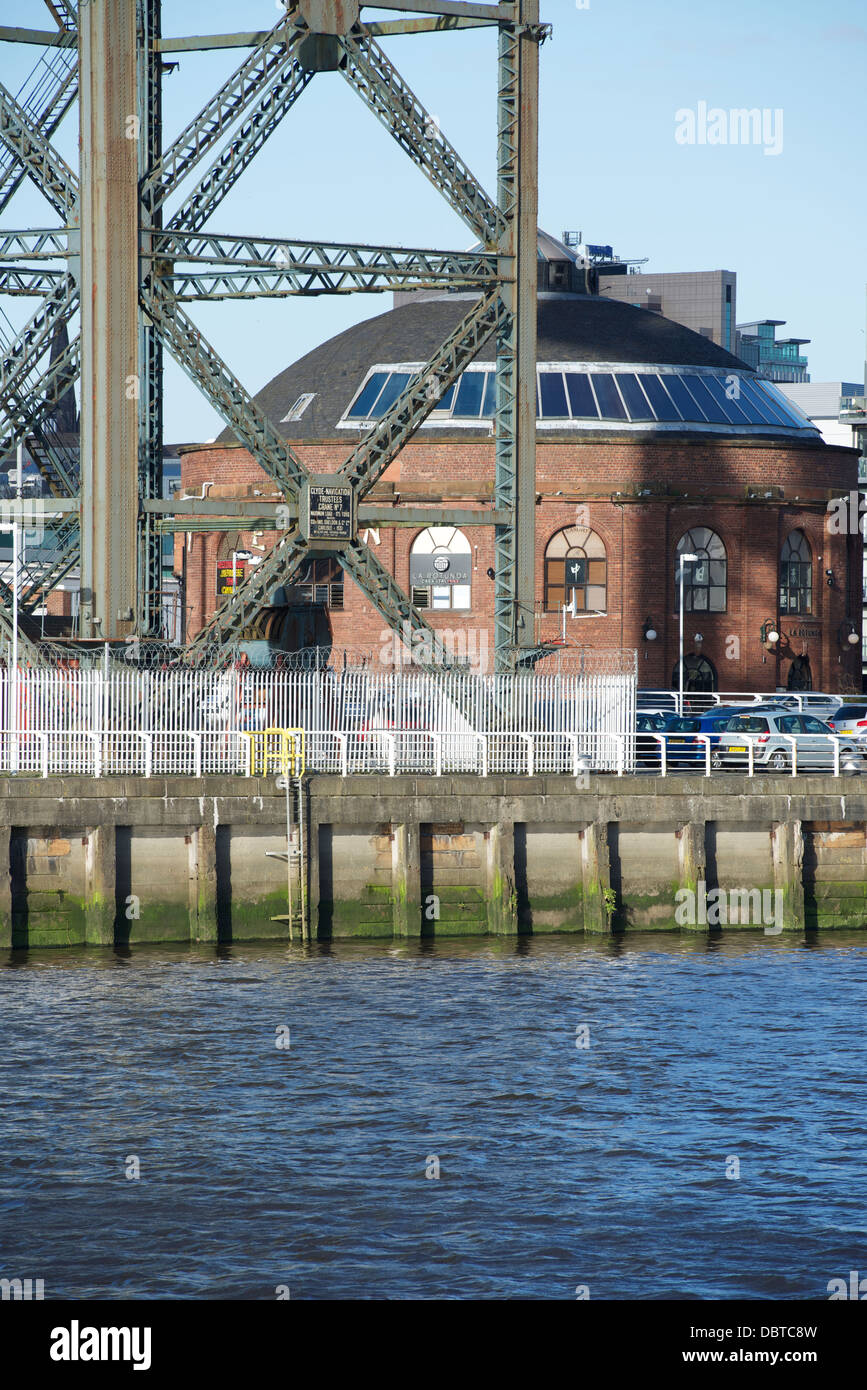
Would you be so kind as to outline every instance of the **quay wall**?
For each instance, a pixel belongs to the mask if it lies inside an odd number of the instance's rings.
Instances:
[[[583,789],[568,777],[315,776],[306,779],[302,791],[308,920],[310,937],[392,937],[684,929],[708,931],[707,918],[684,924],[675,920],[679,890],[764,890],[782,909],[783,930],[867,928],[867,789],[859,779],[718,776],[707,778],[592,777]],[[287,938],[286,802],[270,778],[34,778],[0,778],[0,947],[18,948]]]

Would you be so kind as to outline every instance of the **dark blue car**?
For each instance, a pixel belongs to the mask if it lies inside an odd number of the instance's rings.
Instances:
[[[721,733],[725,731],[731,719],[740,714],[755,711],[759,706],[741,706],[716,706],[702,713],[682,716],[673,715],[666,720],[663,732],[666,736],[666,750],[668,764],[673,767],[688,766],[706,766],[706,745],[700,736],[710,736],[711,765],[718,768],[721,764],[715,754]]]

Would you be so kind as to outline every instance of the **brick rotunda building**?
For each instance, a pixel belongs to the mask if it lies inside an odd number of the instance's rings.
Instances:
[[[857,489],[857,450],[825,445],[816,429],[779,391],[713,342],[651,311],[584,292],[586,279],[566,247],[540,236],[535,633],[543,643],[561,637],[564,605],[574,598],[577,615],[564,618],[568,645],[638,649],[640,687],[669,688],[676,683],[679,633],[677,572],[681,553],[700,557],[685,567],[685,649],[688,686],[707,689],[771,691],[778,687],[860,691],[861,537],[835,525],[828,503]],[[333,471],[466,313],[468,295],[424,293],[331,339],[277,375],[255,399],[311,471]],[[367,498],[387,505],[488,507],[493,499],[493,341],[451,389]],[[444,528],[435,526],[361,531],[381,561],[457,651],[493,666],[493,530],[488,527]],[[313,557],[248,634],[285,650],[330,644],[336,664],[347,650],[387,661],[393,643],[381,617],[333,560]],[[229,586],[233,551],[267,554],[275,532],[180,533],[175,563],[182,580],[187,639],[202,629]],[[216,497],[275,496],[273,483],[228,432],[215,442],[183,450],[181,494]]]

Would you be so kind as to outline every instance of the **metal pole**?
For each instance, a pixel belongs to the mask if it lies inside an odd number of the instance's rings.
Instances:
[[[284,778],[286,790],[286,824],[287,846],[287,887],[290,943],[294,940],[293,923],[292,859],[290,800],[290,778],[288,760],[284,763]]]
[[[680,591],[679,614],[679,704],[678,713],[683,717],[684,656],[684,564],[698,562],[699,556],[692,554],[682,553],[679,560],[679,583]]]
[[[683,684],[684,638],[684,558],[681,554],[679,569],[679,587],[680,591],[679,600],[679,692],[678,713],[682,718],[683,712]]]
[[[11,746],[10,751],[10,769],[13,774],[17,774],[19,770],[18,709],[18,691],[19,687],[18,668],[19,657],[18,634],[19,590],[19,549],[17,508],[13,515],[12,527],[13,553],[13,610],[12,663],[10,685],[11,706],[10,717]],[[20,506],[23,464],[23,441],[19,441],[17,446],[16,501]]]
[[[307,884],[304,845],[304,833],[303,800],[304,793],[303,780],[299,777],[298,781],[299,813],[298,817],[299,837],[299,869],[301,904],[301,920],[302,940],[309,940],[310,936],[309,925],[307,917]]]

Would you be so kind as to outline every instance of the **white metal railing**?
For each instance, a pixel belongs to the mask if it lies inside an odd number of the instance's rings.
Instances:
[[[853,740],[834,735],[774,735],[773,743],[789,749],[780,768],[768,763],[767,736],[737,733],[737,745],[720,745],[719,734],[643,733],[638,735],[592,731],[509,731],[463,732],[432,730],[319,730],[305,735],[307,770],[346,777],[356,774],[419,774],[437,778],[453,773],[528,776],[547,774],[567,775],[587,787],[591,773],[718,776],[731,775],[831,773],[834,777],[867,769],[867,740],[861,753],[852,755]],[[139,776],[253,775],[249,752],[250,742],[243,734],[199,731],[14,731],[0,729],[0,771],[32,775]]]
[[[839,705],[865,703],[865,694],[838,694],[809,691],[781,691],[767,692],[745,691],[684,691],[683,707],[681,711],[679,691],[670,689],[642,689],[637,692],[637,712],[659,709],[675,714],[700,712],[710,710],[722,705],[742,705],[746,707],[753,705],[785,702],[786,707],[798,712],[814,713],[818,703],[823,706],[830,702],[835,702]]]

